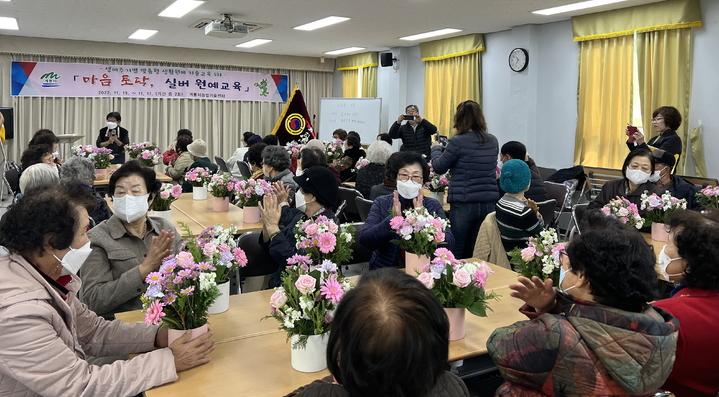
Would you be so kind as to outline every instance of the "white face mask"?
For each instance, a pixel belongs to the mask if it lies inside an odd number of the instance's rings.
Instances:
[[[658,171],[654,171],[649,178],[649,182],[655,183],[661,179],[661,174],[666,167],[664,167]]]
[[[297,168],[295,172],[296,177],[297,176],[301,176],[303,174],[303,170],[298,167]]]
[[[113,197],[114,214],[122,220],[131,223],[139,219],[145,215],[149,208],[148,197],[149,199],[149,194],[141,196],[133,196],[127,194],[121,197]]]
[[[631,182],[637,185],[645,184],[650,178],[650,174],[644,172],[640,170],[634,170],[627,168],[625,172],[626,174],[626,178]]]
[[[422,185],[415,182],[410,179],[406,180],[408,181],[403,181],[397,180],[396,184],[398,193],[405,199],[413,199],[417,197],[420,189]]]
[[[55,151],[57,152],[54,152],[52,153],[53,159],[57,159],[59,155],[59,152]]]
[[[295,194],[295,207],[299,210],[304,212],[304,211],[306,207],[304,196],[304,194],[303,194],[298,190]]]
[[[61,260],[57,256],[53,255],[61,264],[63,268],[61,272],[62,276],[71,274],[76,275],[92,251],[90,247],[91,243],[89,241],[79,249],[70,248],[70,252],[69,250]]]
[[[106,124],[109,130],[112,130],[117,128],[117,123],[113,122],[107,122]]]
[[[502,160],[498,160],[497,165],[497,167],[501,170],[503,166],[503,162]]]
[[[664,277],[667,281],[670,281],[670,277],[676,277],[684,275],[684,272],[676,274],[668,274],[666,270],[670,263],[674,261],[682,259],[683,258],[671,258],[665,253],[666,245],[665,245],[660,252],[658,260],[661,272]]]
[[[576,285],[570,287],[565,289],[562,286],[563,281],[565,278],[567,273],[571,272],[571,267],[568,271],[562,268],[560,268],[560,273],[558,285],[558,289],[562,292],[566,294],[568,291],[576,287]]]

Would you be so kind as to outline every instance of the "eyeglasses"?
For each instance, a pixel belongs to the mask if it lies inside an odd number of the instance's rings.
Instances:
[[[652,121],[652,122],[656,123],[657,122],[662,121],[665,119],[662,117],[655,117],[657,118],[653,118]]]
[[[410,175],[406,174],[398,174],[398,180],[404,182],[408,181],[410,179]],[[411,176],[411,180],[416,183],[421,184],[423,181],[423,177],[421,176]]]

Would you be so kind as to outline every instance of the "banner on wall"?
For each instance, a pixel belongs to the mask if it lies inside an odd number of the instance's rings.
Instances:
[[[316,138],[306,106],[304,99],[299,87],[295,87],[292,92],[290,99],[287,103],[274,128],[272,134],[278,137],[279,144],[284,146],[291,141],[306,141]]]
[[[288,97],[288,76],[284,75],[218,70],[155,66],[104,65],[81,63],[27,62],[13,61],[11,71],[11,88],[13,96],[70,97],[160,98],[181,98],[227,100],[279,102],[286,102]]]

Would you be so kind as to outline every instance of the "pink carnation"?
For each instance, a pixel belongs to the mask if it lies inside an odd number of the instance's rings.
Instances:
[[[337,233],[338,229],[338,227],[334,222],[330,222],[328,225],[329,232],[333,233]]]
[[[318,231],[319,226],[317,224],[313,223],[312,223],[307,226],[306,226],[304,231],[308,236],[312,236],[316,234]]]
[[[211,243],[207,243],[203,248],[203,253],[206,255],[210,256],[214,255],[217,251],[217,248],[215,244]]]
[[[535,247],[530,245],[530,246],[526,248],[521,251],[521,256],[522,260],[526,261],[530,261],[533,259],[536,252],[536,248]]]
[[[146,325],[157,325],[161,322],[161,318],[167,315],[163,311],[163,305],[157,301],[153,301],[150,305],[147,310],[145,319]]]

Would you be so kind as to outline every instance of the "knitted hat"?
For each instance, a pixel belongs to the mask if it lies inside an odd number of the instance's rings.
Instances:
[[[503,163],[499,184],[502,190],[508,193],[519,193],[525,191],[528,187],[531,181],[531,175],[530,170],[526,163],[522,160],[514,159]]]
[[[207,157],[207,145],[205,141],[201,139],[197,139],[190,143],[187,147],[188,152],[194,156],[201,158],[203,157]]]
[[[672,154],[665,151],[661,149],[657,149],[652,152],[652,154],[656,161],[656,163],[660,163],[665,165],[671,168],[673,168],[675,164],[675,158]]]
[[[320,166],[314,166],[303,171],[302,175],[293,177],[294,180],[304,192],[314,195],[319,203],[328,207],[336,207],[339,194],[337,180],[333,173],[326,167]]]

